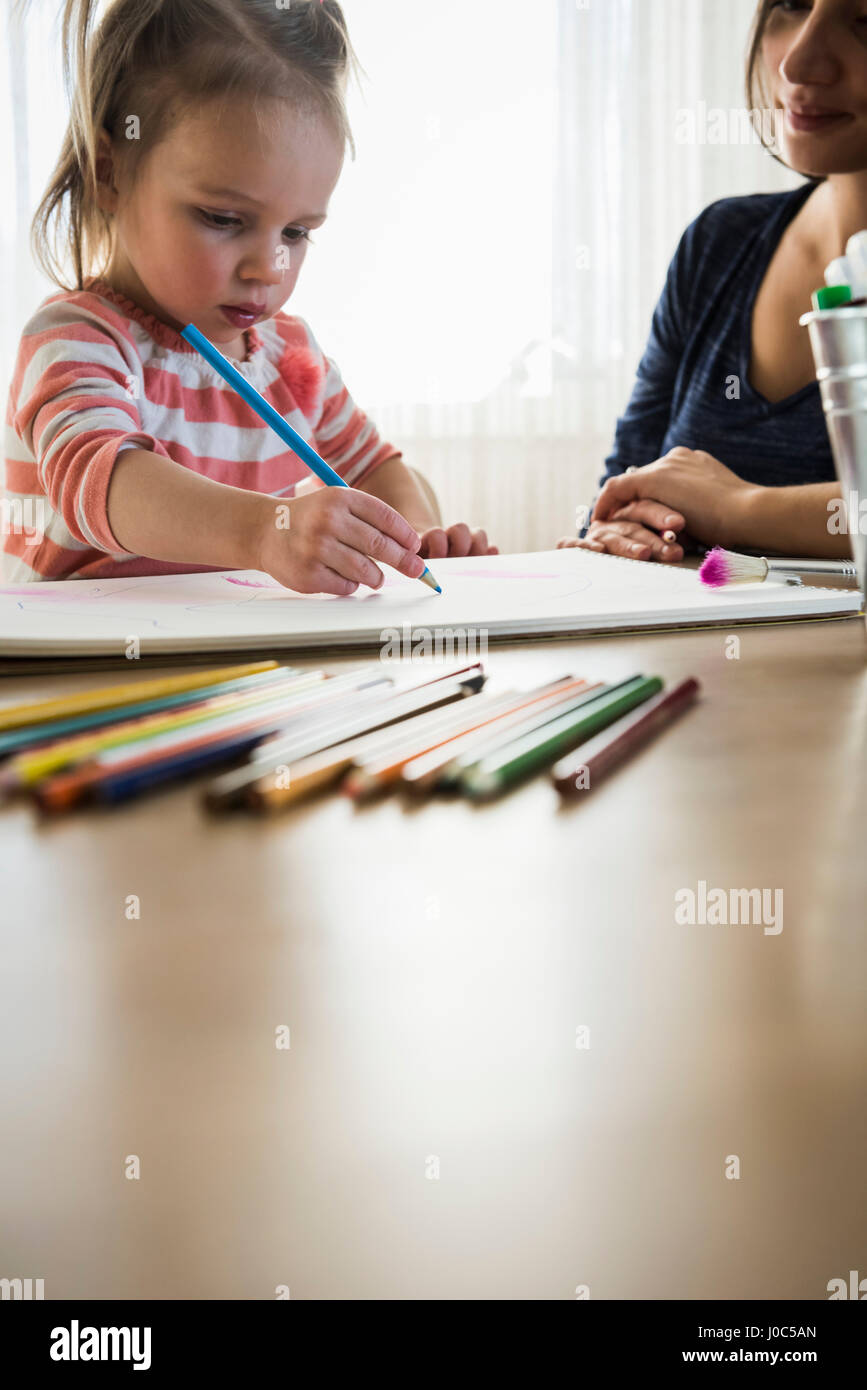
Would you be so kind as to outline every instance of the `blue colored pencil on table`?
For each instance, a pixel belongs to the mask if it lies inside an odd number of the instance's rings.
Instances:
[[[349,487],[346,482],[265,399],[216,347],[191,323],[181,330],[182,335],[238,393],[247,403],[324,483],[330,486]],[[429,568],[425,568],[419,579],[439,594],[442,590]]]

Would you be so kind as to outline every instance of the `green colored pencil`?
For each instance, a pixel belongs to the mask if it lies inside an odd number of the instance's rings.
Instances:
[[[602,694],[577,709],[543,725],[539,729],[511,742],[499,751],[483,758],[463,773],[460,780],[460,790],[473,799],[485,799],[499,794],[576,746],[583,740],[658,693],[664,686],[659,678],[638,676],[613,690]]]
[[[550,706],[530,714],[517,725],[508,730],[490,731],[476,742],[472,748],[456,756],[443,768],[437,783],[438,790],[454,791],[459,788],[465,775],[483,760],[513,746],[518,740],[535,733],[544,726],[549,727],[557,720],[561,719],[604,695],[620,689],[626,682],[613,684],[597,683],[586,690],[577,692]]]

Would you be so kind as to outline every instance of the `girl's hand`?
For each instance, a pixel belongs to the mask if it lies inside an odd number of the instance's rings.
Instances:
[[[683,531],[685,523],[682,515],[652,499],[630,504],[606,523],[593,520],[584,539],[565,538],[558,543],[558,548],[577,547],[644,561],[652,560],[664,563],[680,563],[684,557],[684,548],[678,541],[667,542],[659,532],[672,532],[678,535]]]
[[[463,557],[471,555],[493,555],[499,553],[498,548],[489,545],[486,533],[483,529],[472,529],[461,522],[446,528],[436,527],[424,531],[421,536],[420,556],[432,560],[448,557]]]
[[[383,583],[383,574],[376,561],[387,564],[411,578],[418,578],[426,568],[419,554],[420,536],[401,515],[381,499],[352,488],[325,487],[284,504],[266,507],[257,537],[257,567],[290,588],[303,593],[327,593],[343,596],[353,593],[361,582],[375,589]],[[278,526],[285,506],[289,508],[288,527]]]
[[[708,453],[678,447],[656,462],[609,479],[602,488],[594,508],[594,523],[639,521],[648,513],[636,507],[654,501],[676,511],[694,539],[705,544],[736,545],[743,518],[759,489],[745,481]]]

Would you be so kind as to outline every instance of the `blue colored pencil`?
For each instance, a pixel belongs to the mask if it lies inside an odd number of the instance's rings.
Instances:
[[[94,798],[100,802],[117,803],[131,799],[154,787],[179,780],[248,755],[267,735],[268,729],[261,732],[232,737],[218,743],[173,757],[160,760],[152,764],[105,779],[94,785]]]
[[[271,427],[277,434],[320,479],[329,486],[349,487],[345,481],[317,452],[265,399],[232,364],[191,322],[181,330],[181,335],[204,356],[210,364],[238,393],[263,421]],[[441,588],[427,566],[419,579],[436,592],[441,593]]]

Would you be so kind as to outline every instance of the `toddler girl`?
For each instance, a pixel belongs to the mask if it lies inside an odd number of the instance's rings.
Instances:
[[[3,557],[6,582],[235,568],[260,568],[296,591],[349,595],[361,584],[380,587],[383,562],[414,578],[423,572],[425,557],[495,553],[484,532],[461,524],[441,528],[432,492],[352,400],[335,362],[324,354],[305,320],[281,312],[298,279],[312,231],[323,224],[348,142],[355,153],[344,104],[346,75],[354,59],[338,0],[115,0],[92,34],[95,0],[66,0],[63,15],[64,64],[72,111],[60,158],[32,224],[34,253],[61,291],[46,299],[23,329],[10,391],[6,436],[5,489],[11,503],[43,519],[36,533],[5,535]],[[305,466],[179,334],[190,321],[209,338],[351,486],[331,489],[313,482]],[[64,285],[64,261],[74,268],[75,287]]]

